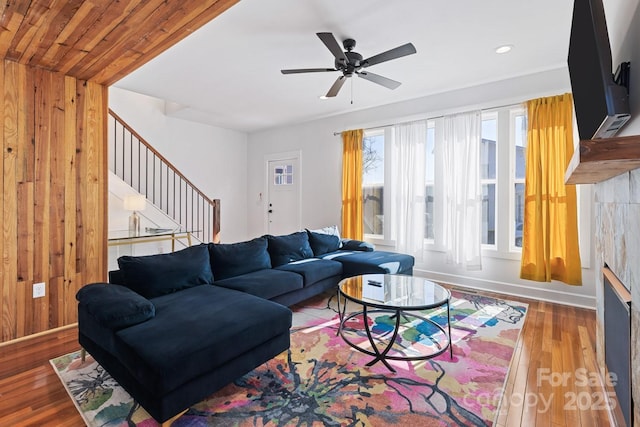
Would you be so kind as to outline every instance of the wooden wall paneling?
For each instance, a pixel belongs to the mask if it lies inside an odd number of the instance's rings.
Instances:
[[[67,1],[51,2],[45,5],[47,11],[43,11],[41,16],[35,7],[30,9],[25,21],[29,23],[29,27],[35,27],[31,32],[33,37],[23,37],[28,40],[27,45],[18,48],[15,57],[11,56],[11,49],[8,56],[21,63],[32,65],[31,64],[41,67],[40,61],[49,48],[53,45],[58,36],[68,25],[84,0],[65,0]],[[16,39],[19,38],[17,34]]]
[[[0,164],[0,185],[3,194],[0,205],[0,343],[76,322],[77,316],[75,294],[83,284],[106,280],[107,199],[106,158],[107,88],[98,84],[4,60],[0,65],[0,118],[0,146],[2,153]],[[32,299],[33,282],[45,282],[47,291],[44,298]]]
[[[55,56],[45,55],[44,64],[65,74],[70,74],[71,69],[84,61],[96,47],[101,40],[113,40],[117,36],[111,32],[120,24],[124,17],[140,9],[141,0],[130,0],[128,1],[114,1],[110,4],[106,3],[100,6],[95,6],[89,11],[81,11],[87,15],[81,17],[81,21],[75,27],[70,29],[71,33],[65,43],[66,48],[62,50]]]
[[[145,39],[147,44],[154,40],[153,28],[158,29],[159,23],[155,19],[160,16],[164,8],[174,9],[174,5],[168,4],[162,0],[150,0],[146,2],[140,2],[129,14],[117,16],[113,26],[107,36],[99,39],[92,49],[88,50],[81,61],[74,61],[70,69],[71,61],[66,61],[70,64],[65,65],[62,70],[69,74],[85,80],[92,79],[97,70],[101,70],[107,66],[114,67],[113,61],[120,59],[124,55],[132,55],[140,56],[142,52],[130,52],[141,39]],[[132,27],[138,29],[134,35],[131,31]]]
[[[42,37],[42,33],[48,29],[47,22],[52,13],[58,9],[62,2],[49,2],[52,4],[46,4],[42,2],[30,2],[29,6],[25,13],[20,26],[15,33],[11,44],[9,47],[5,58],[17,62],[24,56],[33,55],[33,50],[38,48],[38,42]]]
[[[2,297],[3,302],[2,309],[3,324],[2,335],[2,341],[10,340],[16,337],[17,301],[16,277],[17,273],[18,210],[16,168],[18,154],[18,132],[17,127],[18,117],[19,88],[18,66],[13,64],[5,63],[4,71],[3,114],[3,140],[4,144],[3,151],[3,192],[5,196],[3,202],[3,238],[4,242],[3,259],[3,270],[4,271]]]
[[[49,278],[51,245],[50,237],[51,221],[49,214],[50,204],[58,201],[51,198],[51,183],[52,111],[53,100],[52,85],[52,73],[44,70],[35,69],[35,165],[35,243],[34,280],[38,282],[45,282],[47,287],[51,286]],[[44,297],[33,300],[33,316],[34,332],[45,330],[47,326],[49,317],[48,311],[49,305],[50,291]]]
[[[87,283],[106,280],[106,243],[107,239],[106,226],[107,217],[106,202],[107,198],[106,161],[107,88],[92,82],[84,82],[78,92],[79,105],[83,105],[80,112],[81,122],[78,128],[78,140],[80,147],[77,154],[78,168],[78,200],[80,212],[78,216],[79,228],[82,232],[78,237],[78,249],[84,258],[83,265],[78,270],[83,272],[84,279]]]
[[[77,133],[76,124],[77,111],[76,106],[76,79],[66,76],[64,82],[64,108],[65,112],[64,133],[65,138],[64,151],[64,242],[64,279],[63,286],[65,295],[75,295],[75,291],[79,285],[76,280],[77,271],[76,266],[77,249],[76,240],[77,184],[76,180],[77,172],[75,157],[76,153],[76,137]],[[63,324],[73,323],[77,316],[76,304],[66,304],[63,316]]]
[[[18,281],[18,304],[26,309],[25,288],[33,283],[34,235],[34,174],[33,170],[34,152],[32,140],[33,134],[33,129],[29,129],[29,125],[33,126],[33,80],[27,78],[26,68],[15,63],[6,61],[6,68],[16,74],[16,113],[14,117],[16,129],[18,151],[16,169],[16,177],[18,185],[17,202],[18,237],[17,242],[18,252],[16,281]],[[23,330],[17,332],[18,337],[24,333],[24,316],[19,316],[19,329]]]
[[[75,13],[60,32],[39,61],[39,65],[47,69],[57,69],[60,73],[62,70],[55,67],[61,63],[71,51],[76,52],[82,50],[77,46],[85,46],[85,50],[89,45],[83,43],[87,34],[93,34],[106,30],[101,26],[96,24],[103,14],[108,10],[119,7],[122,2],[114,0],[110,2],[103,2],[99,4],[87,1],[82,1]],[[32,58],[30,63],[34,63],[36,58]],[[107,22],[115,22],[113,21],[104,21]]]
[[[24,19],[26,13],[29,7],[29,3],[22,1],[13,1],[11,2],[2,2],[2,13],[0,16],[0,27],[4,31],[0,31],[0,57],[4,59],[13,41],[15,35],[18,31]]]
[[[3,313],[4,309],[4,299],[3,292],[6,273],[5,272],[5,262],[7,262],[4,255],[5,247],[5,242],[3,238],[4,230],[4,147],[4,96],[0,101],[0,154],[0,189],[2,189],[3,194],[2,203],[0,203],[0,342],[4,341],[3,340],[2,332],[4,329]],[[0,96],[3,96],[5,84],[4,81],[4,60],[0,64]]]
[[[84,138],[85,119],[83,113],[86,107],[85,93],[86,87],[86,83],[76,80],[76,103],[77,113],[75,118],[76,122],[75,158],[76,168],[76,174],[73,178],[76,182],[76,212],[75,216],[76,224],[76,257],[74,270],[81,273],[84,269],[85,261],[82,255],[86,253],[85,236],[86,236],[85,227],[86,199],[87,187],[86,183],[87,169]]]
[[[50,255],[50,269],[48,277],[53,278],[64,277],[64,252],[65,246],[64,241],[65,231],[64,226],[65,156],[65,82],[63,74],[52,74],[52,86],[50,92],[52,96],[50,100],[51,108],[51,196],[54,201],[49,207],[50,224],[51,222],[49,239],[51,244]]]
[[[30,0],[26,1],[10,1],[0,3],[0,57],[34,68],[40,68],[105,85],[110,85],[175,44],[235,4],[239,0],[186,0],[180,1],[152,0],[112,0],[94,1],[72,0]]]

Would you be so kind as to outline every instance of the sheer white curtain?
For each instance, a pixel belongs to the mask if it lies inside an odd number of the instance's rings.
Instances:
[[[393,224],[392,235],[396,242],[396,247],[398,251],[414,255],[417,259],[422,259],[423,253],[425,226],[425,174],[427,121],[419,121],[395,126],[394,133],[392,159],[392,169],[393,173],[391,193],[394,197],[392,205]]]
[[[444,117],[443,163],[444,169],[444,243],[447,255],[447,262],[462,266],[469,270],[481,270],[481,252],[482,236],[481,232],[482,218],[482,192],[480,178],[481,118],[480,111],[465,113]]]

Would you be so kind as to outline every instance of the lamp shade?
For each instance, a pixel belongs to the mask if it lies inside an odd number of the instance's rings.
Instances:
[[[129,195],[125,196],[124,201],[124,209],[131,211],[140,211],[145,209],[146,205],[146,199],[144,195],[137,194],[135,195]]]

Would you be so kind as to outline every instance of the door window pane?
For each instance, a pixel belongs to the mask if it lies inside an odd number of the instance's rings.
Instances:
[[[384,133],[377,133],[372,135],[366,135],[363,139],[363,208],[364,234],[384,235],[384,211],[383,207],[384,187]]]
[[[282,165],[274,167],[274,185],[278,186],[283,185],[293,185],[293,165]]]

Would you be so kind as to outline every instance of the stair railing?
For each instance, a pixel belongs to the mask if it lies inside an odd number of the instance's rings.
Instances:
[[[110,109],[109,125],[114,133],[110,137],[109,169],[148,200],[179,224],[186,231],[190,231],[194,237],[203,242],[219,242],[220,228],[220,200],[209,198],[193,184],[163,156],[114,112]]]

